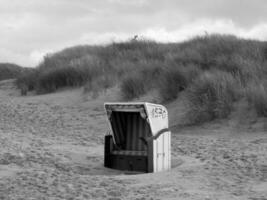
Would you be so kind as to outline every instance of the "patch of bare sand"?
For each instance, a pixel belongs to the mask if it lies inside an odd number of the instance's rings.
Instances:
[[[116,87],[95,98],[83,94],[82,89],[68,90],[46,95],[21,97],[17,91],[6,83],[0,87],[0,199],[241,199],[266,199],[267,195],[265,190],[267,179],[267,137],[264,128],[265,121],[257,121],[258,125],[251,128],[243,130],[238,126],[241,122],[223,121],[211,123],[196,127],[176,127],[174,119],[178,120],[183,108],[175,103],[168,105],[170,112],[171,124],[173,124],[172,147],[173,169],[166,172],[147,174],[137,174],[103,168],[103,139],[108,127],[103,109],[103,102],[118,99]]]

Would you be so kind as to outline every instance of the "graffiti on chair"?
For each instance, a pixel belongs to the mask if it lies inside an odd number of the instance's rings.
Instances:
[[[164,119],[166,116],[166,110],[160,107],[155,107],[157,108],[153,108],[152,111],[152,117],[155,118],[160,118]]]

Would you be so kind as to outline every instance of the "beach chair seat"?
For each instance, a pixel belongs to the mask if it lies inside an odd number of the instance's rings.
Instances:
[[[112,151],[112,154],[115,155],[122,155],[137,156],[147,156],[147,151],[136,151],[122,150],[116,150]]]

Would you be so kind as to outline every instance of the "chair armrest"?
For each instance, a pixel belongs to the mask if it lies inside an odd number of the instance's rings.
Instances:
[[[163,128],[165,129],[162,129],[159,131],[154,135],[145,139],[146,141],[153,140],[157,139],[159,136],[166,132],[171,131],[167,128]]]

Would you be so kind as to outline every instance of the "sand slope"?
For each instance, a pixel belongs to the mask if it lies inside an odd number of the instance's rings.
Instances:
[[[233,125],[229,121],[215,122],[198,127],[182,128],[173,128],[172,145],[173,169],[170,171],[151,174],[131,174],[124,172],[103,168],[103,138],[108,128],[102,102],[116,100],[116,89],[109,90],[106,94],[101,95],[96,99],[84,96],[81,89],[67,90],[52,94],[36,96],[32,95],[21,97],[11,81],[1,81],[0,86],[0,199],[191,199],[244,199],[259,200],[267,199],[267,137],[264,120],[257,126],[252,129],[237,127],[238,121]],[[170,124],[175,124],[172,118]],[[175,115],[170,112],[171,118]]]

